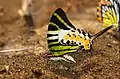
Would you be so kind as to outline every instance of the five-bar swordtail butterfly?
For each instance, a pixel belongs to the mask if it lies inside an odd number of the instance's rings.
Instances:
[[[91,35],[88,33],[80,29],[75,28],[70,22],[67,18],[67,17],[64,11],[60,8],[59,8],[56,10],[55,11],[52,16],[49,23],[48,28],[47,36],[48,46],[50,53],[46,55],[48,57],[54,60],[55,57],[57,61],[58,60],[60,60],[56,58],[59,57],[60,57],[60,59],[66,60],[62,58],[65,58],[69,60],[73,60],[74,61],[73,59],[68,59],[72,57],[66,55],[69,53],[73,53],[78,51],[79,50],[90,50],[91,48],[91,46],[93,42],[93,40],[101,35],[111,28],[113,26],[108,27],[93,35]]]

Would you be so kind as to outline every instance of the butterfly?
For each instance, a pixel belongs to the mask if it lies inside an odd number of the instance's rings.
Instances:
[[[120,21],[120,1],[118,0],[100,0],[98,4],[97,11],[97,17],[98,21],[100,21],[103,25],[105,28],[111,26],[112,25],[116,27],[118,32],[120,32],[120,23],[119,25]]]
[[[74,59],[66,54],[70,53],[73,53],[78,51],[79,50],[91,50],[91,46],[94,39],[101,35],[112,27],[112,26],[106,28],[99,32],[94,35],[91,35],[83,30],[75,28],[67,18],[67,17],[64,11],[60,8],[58,8],[53,14],[50,20],[48,27],[47,37],[49,52],[50,50],[50,54],[46,55],[49,57],[54,60],[52,57],[63,57],[70,60],[70,59],[74,61]],[[64,60],[66,59],[60,58]],[[56,60],[58,60],[57,58]]]

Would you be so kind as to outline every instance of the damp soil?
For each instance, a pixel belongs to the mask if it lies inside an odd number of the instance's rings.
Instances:
[[[19,16],[17,12],[20,7],[20,0],[16,1],[17,0],[12,0],[9,2],[6,0],[0,0],[0,50],[11,49],[27,48],[31,48],[32,49],[22,51],[6,52],[0,53],[0,79],[120,79],[120,41],[118,40],[114,37],[116,31],[110,30],[95,40],[92,46],[94,48],[90,51],[84,51],[68,54],[70,55],[75,59],[76,63],[70,63],[63,61],[52,61],[47,59],[43,57],[45,55],[44,54],[48,53],[47,42],[47,37],[46,39],[47,31],[47,26],[51,15],[56,8],[61,7],[65,10],[66,14],[72,23],[76,28],[82,29],[89,33],[94,34],[103,29],[102,24],[97,21],[96,12],[97,1],[95,0],[92,1],[88,0],[82,0],[84,1],[78,0],[73,1],[71,0],[50,0],[52,1],[46,0],[45,1],[39,0],[34,0],[33,3],[34,7],[33,8],[33,13],[34,21],[36,25],[33,29],[33,27],[29,27],[25,24],[24,19]],[[34,30],[36,31],[31,31],[31,29]]]

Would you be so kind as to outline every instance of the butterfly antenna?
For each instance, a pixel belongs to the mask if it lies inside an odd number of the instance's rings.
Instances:
[[[98,37],[113,27],[113,25],[112,25],[108,27],[95,34],[92,36],[92,40],[96,39]]]

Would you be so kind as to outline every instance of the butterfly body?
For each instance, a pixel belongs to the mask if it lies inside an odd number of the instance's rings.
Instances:
[[[64,56],[68,53],[73,53],[78,51],[79,50],[90,50],[91,48],[92,42],[95,38],[99,36],[111,28],[112,27],[106,28],[106,29],[99,32],[94,36],[92,36],[88,33],[80,29],[76,29],[70,22],[67,18],[67,16],[66,16],[64,11],[60,8],[58,8],[53,14],[51,18],[50,17],[50,21],[48,27],[48,31],[47,35],[48,47],[50,52],[51,53],[46,56],[53,57],[60,57],[62,56],[69,59],[69,57],[72,61],[73,59],[69,56]],[[58,58],[57,59],[58,61]]]
[[[47,40],[48,38],[48,46],[51,52],[54,56],[60,56],[65,54],[68,53],[76,52],[79,48],[80,49],[90,50],[91,41],[89,33],[87,33],[82,30],[77,29],[70,23],[65,14],[63,10],[59,8],[59,9],[56,10],[53,14],[50,20],[49,26],[48,29]]]

